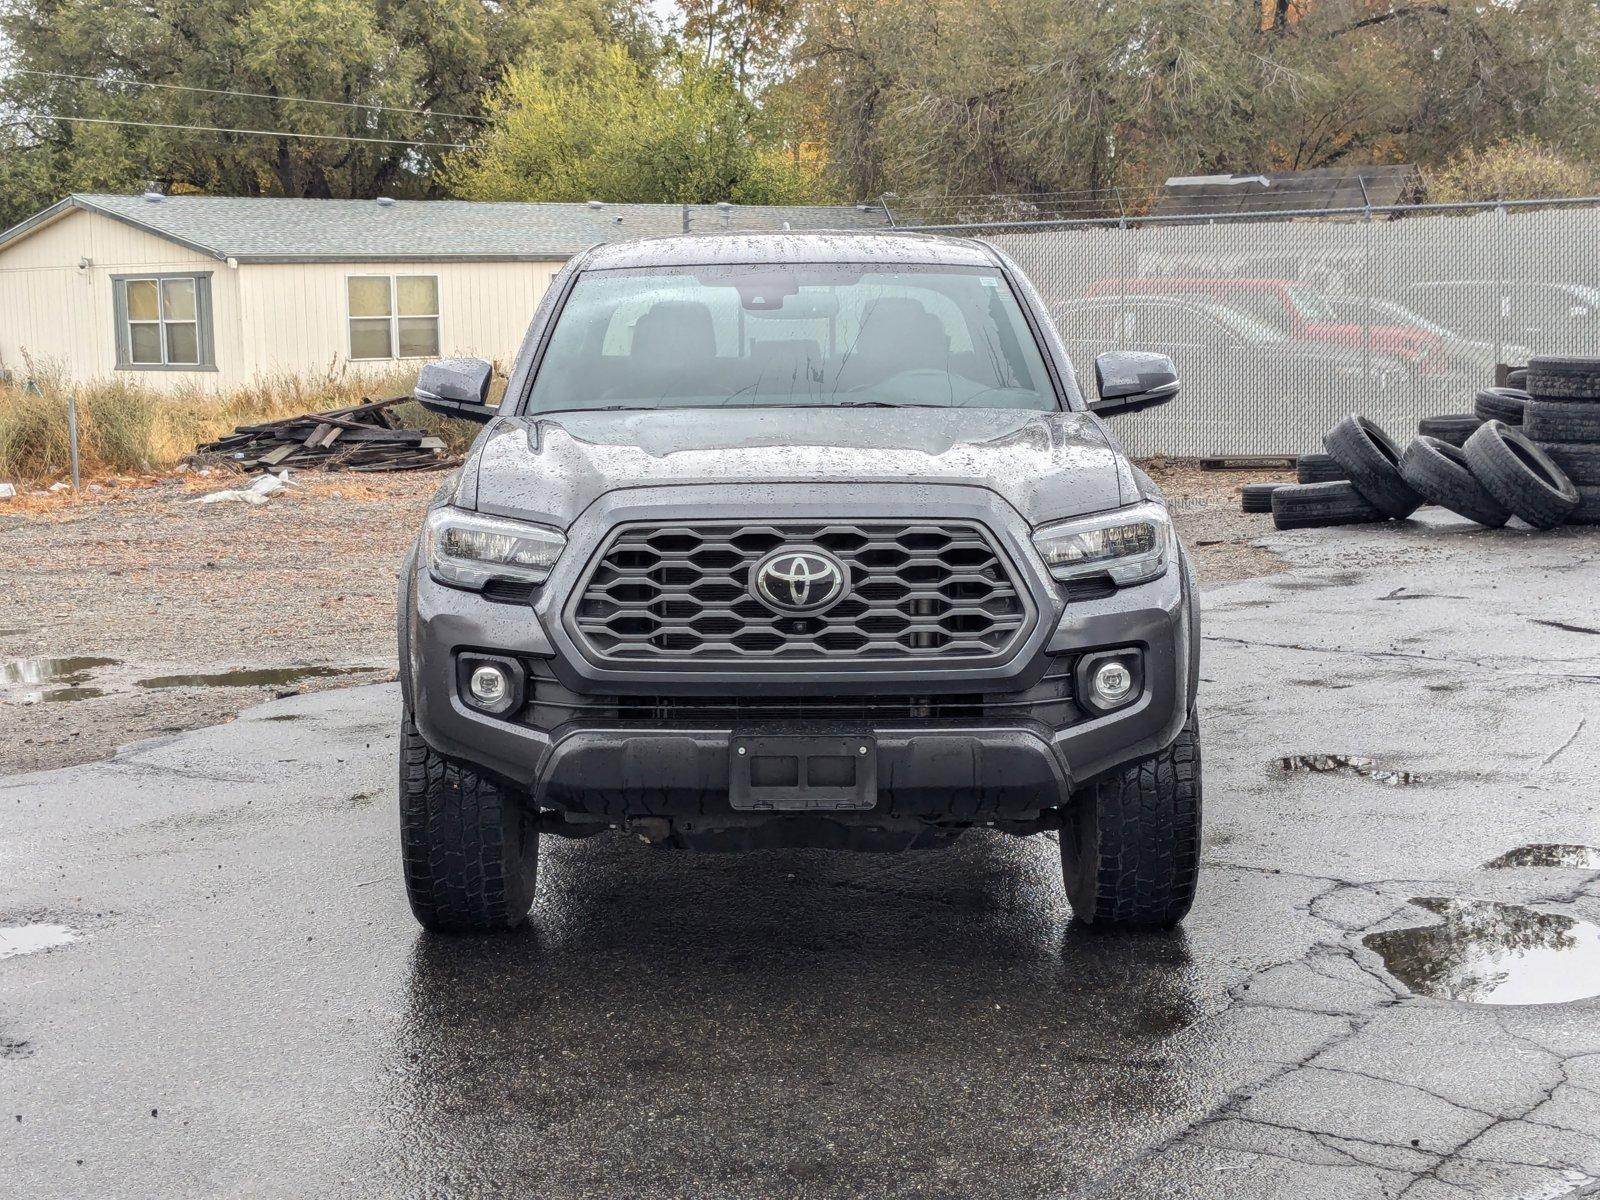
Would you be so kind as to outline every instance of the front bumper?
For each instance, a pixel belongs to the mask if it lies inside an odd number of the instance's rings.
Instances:
[[[560,629],[540,604],[498,602],[438,584],[413,564],[402,582],[404,676],[417,728],[436,752],[475,765],[527,791],[537,806],[609,821],[644,816],[729,815],[730,746],[737,736],[816,733],[869,737],[874,747],[878,802],[872,814],[839,814],[842,818],[886,816],[957,821],[1026,820],[1061,804],[1077,784],[1170,745],[1193,705],[1198,629],[1192,579],[1182,558],[1163,578],[1096,598],[1059,602],[1030,641],[1024,659],[979,679],[765,679],[756,674],[737,682],[575,679]],[[1048,690],[1084,651],[1133,646],[1144,652],[1144,691],[1132,705],[1099,717]],[[467,707],[457,694],[456,656],[468,650],[517,657],[531,668],[529,707],[518,714],[492,718]],[[818,702],[861,700],[860,712],[773,714],[774,697]],[[672,705],[673,697],[701,696],[700,712]],[[908,701],[939,692],[927,710]]]

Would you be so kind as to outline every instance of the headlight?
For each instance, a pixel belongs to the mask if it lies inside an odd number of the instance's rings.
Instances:
[[[543,584],[565,545],[565,537],[556,530],[534,524],[483,516],[444,506],[429,513],[425,525],[425,552],[430,573],[438,582],[479,591],[491,580],[504,580],[532,584]]]
[[[1106,574],[1118,585],[1136,584],[1157,578],[1166,572],[1173,540],[1170,519],[1162,505],[1143,503],[1110,512],[1042,527],[1033,534],[1034,544],[1056,580],[1067,581]]]

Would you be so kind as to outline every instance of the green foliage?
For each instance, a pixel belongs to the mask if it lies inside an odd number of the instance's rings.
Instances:
[[[755,79],[769,76],[778,69],[794,32],[798,6],[797,0],[678,0],[683,19],[683,36],[690,47],[697,48],[705,63],[720,62],[730,70],[742,90],[748,90]]]
[[[669,49],[644,62],[616,43],[588,49],[569,41],[558,56],[542,55],[512,69],[491,104],[493,124],[469,149],[449,160],[443,176],[454,194],[479,200],[614,201],[790,203],[815,200],[822,191],[818,173],[785,154],[776,136],[724,66]]]
[[[0,227],[77,190],[162,190],[290,196],[455,195],[491,199],[800,202],[859,196],[1074,192],[1066,210],[1079,216],[1140,208],[1167,174],[1314,168],[1349,162],[1419,162],[1452,198],[1590,187],[1600,155],[1600,7],[1591,0],[1511,0],[1490,4],[1293,0],[761,0],[679,0],[680,31],[661,33],[646,0],[7,0],[0,4],[0,39],[15,70],[0,78]],[[394,142],[251,136],[66,122],[62,116],[287,131]]]
[[[1439,202],[1525,200],[1557,196],[1592,195],[1600,184],[1600,174],[1593,165],[1576,162],[1534,139],[1508,139],[1481,150],[1469,150],[1430,177],[1429,198]]]
[[[21,117],[0,130],[0,228],[76,190],[132,191],[144,187],[241,195],[350,196],[438,194],[434,171],[451,145],[464,143],[479,129],[487,95],[529,48],[583,36],[630,46],[651,40],[633,0],[198,0],[140,4],[88,0],[13,0],[0,7],[0,38],[15,69],[0,77],[0,104]],[[64,116],[395,140],[356,142],[100,125],[60,120]],[[259,93],[244,97],[188,88]],[[390,105],[390,112],[351,105]],[[400,142],[443,143],[412,148]]]
[[[1281,21],[1257,0],[1138,0],[1108,5],[1092,0],[801,0],[793,76],[779,86],[798,95],[814,137],[828,143],[831,172],[847,192],[957,195],[1095,189],[1094,210],[1115,212],[1172,174],[1314,168],[1345,162],[1414,162],[1444,168],[1462,154],[1509,137],[1535,137],[1576,161],[1600,161],[1600,9],[1590,0],[1524,0],[1482,5],[1404,3],[1379,6],[1352,0],[1287,5]]]

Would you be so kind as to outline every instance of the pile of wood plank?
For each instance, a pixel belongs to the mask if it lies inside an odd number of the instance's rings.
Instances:
[[[445,458],[446,442],[424,430],[399,428],[389,410],[409,398],[401,396],[323,412],[311,413],[256,425],[240,426],[232,434],[197,448],[197,459],[223,460],[240,469],[276,471],[288,467],[359,471],[390,471],[434,469],[452,464]]]

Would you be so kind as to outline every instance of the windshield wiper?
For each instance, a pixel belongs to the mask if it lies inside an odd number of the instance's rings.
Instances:
[[[892,402],[876,400],[858,400],[852,401],[835,402],[817,406],[821,407],[860,408],[939,408],[950,407],[949,405],[906,402]]]
[[[560,414],[635,411],[654,411],[647,406],[631,405],[608,405],[595,407],[575,407],[560,409],[536,411],[527,415],[537,418]]]

